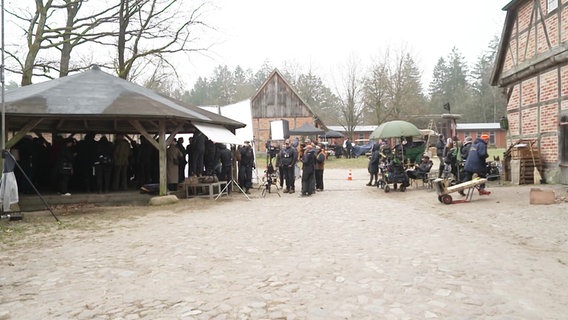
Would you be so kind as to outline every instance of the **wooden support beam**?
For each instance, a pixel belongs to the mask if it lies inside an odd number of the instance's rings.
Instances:
[[[159,164],[159,171],[160,173],[159,178],[160,184],[159,195],[163,196],[167,194],[167,172],[166,165],[167,167],[166,154],[166,141],[165,137],[166,133],[165,126],[165,120],[160,120],[159,123]]]
[[[22,129],[18,131],[18,133],[13,136],[10,140],[6,142],[6,149],[10,149],[12,147],[27,134],[33,130],[42,120],[43,119],[36,119],[36,120],[28,122]]]

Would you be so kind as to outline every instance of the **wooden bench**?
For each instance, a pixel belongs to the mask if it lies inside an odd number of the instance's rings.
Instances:
[[[185,190],[186,198],[195,197],[206,197],[212,199],[216,197],[221,194],[222,195],[228,195],[228,188],[226,188],[228,181],[218,181],[220,182],[206,183],[198,183],[194,184],[182,183]],[[190,189],[192,193],[190,196]]]

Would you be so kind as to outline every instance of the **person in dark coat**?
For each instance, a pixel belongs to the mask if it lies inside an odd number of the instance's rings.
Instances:
[[[177,140],[177,144],[176,145],[177,147],[180,151],[182,155],[178,160],[178,168],[179,172],[178,173],[179,183],[181,183],[185,180],[186,176],[185,171],[186,173],[186,168],[187,162],[186,158],[187,154],[186,148],[184,145],[184,138],[180,136]]]
[[[63,145],[61,147],[56,164],[57,172],[57,176],[58,190],[61,195],[66,196],[70,196],[68,188],[70,179],[73,174],[73,165],[75,156],[72,149],[74,142],[72,138],[67,138],[63,141]]]
[[[16,159],[19,166],[15,168],[14,172],[18,185],[19,191],[25,194],[29,194],[33,192],[33,188],[30,184],[28,180],[34,181],[34,169],[32,165],[34,157],[34,152],[33,137],[30,135],[26,135],[14,145],[14,149],[18,150],[18,156]]]
[[[415,165],[415,167],[416,168],[407,170],[406,172],[409,178],[414,180],[419,179],[426,180],[428,174],[433,164],[433,163],[427,155],[423,155],[421,159],[421,162],[417,165]]]
[[[371,152],[371,156],[369,160],[368,167],[368,171],[370,175],[370,179],[366,186],[376,186],[376,185],[378,181],[379,163],[380,159],[380,145],[376,142],[372,147]]]
[[[96,145],[96,159],[94,163],[95,170],[95,174],[96,186],[97,193],[105,193],[109,192],[113,167],[112,161],[113,157],[113,144],[108,140],[106,136],[102,136],[99,140]]]
[[[439,139],[436,144],[436,154],[439,160],[438,178],[441,178],[445,168],[445,164],[444,160],[446,149],[446,143],[445,139],[443,135],[439,135]]]
[[[37,185],[39,189],[47,188],[50,184],[51,178],[50,173],[52,172],[52,168],[53,164],[50,157],[51,149],[51,145],[41,134],[33,139],[34,147],[34,155],[36,155],[32,160],[32,168],[35,173],[34,175],[35,179],[33,182]]]
[[[316,155],[312,145],[308,143],[305,148],[304,153],[301,159],[303,165],[302,168],[302,191],[301,196],[308,196],[312,195],[315,191],[315,169]]]
[[[232,151],[227,148],[225,144],[218,144],[219,154],[219,160],[221,164],[221,169],[219,177],[218,177],[220,181],[230,181],[232,178]],[[230,193],[230,187],[226,190]]]
[[[463,161],[467,160],[467,157],[473,141],[471,137],[469,137],[469,136],[465,138],[464,143],[460,151],[462,160]]]
[[[123,190],[127,190],[128,184],[128,170],[129,160],[131,156],[132,152],[131,145],[125,138],[123,134],[116,134],[114,143],[113,144],[113,175],[112,190],[119,190],[119,188]]]
[[[282,172],[283,178],[285,181],[286,189],[282,192],[287,193],[295,193],[295,170],[296,164],[298,160],[298,156],[296,148],[292,146],[289,139],[286,139],[284,146],[280,151],[278,157],[279,170],[283,171]]]
[[[95,184],[95,178],[93,172],[93,168],[96,157],[96,148],[95,133],[90,132],[85,135],[84,139],[78,142],[76,148],[75,166],[76,170],[75,175],[76,179],[75,182],[78,187],[88,193],[89,193]]]
[[[140,137],[140,143],[138,149],[136,162],[137,166],[137,172],[136,176],[137,180],[137,187],[139,188],[146,184],[153,182],[157,182],[152,179],[153,158],[153,154],[155,149],[147,139],[142,135]]]
[[[194,157],[193,159],[195,145],[193,136],[188,139],[188,143],[186,147],[186,151],[185,153],[187,156],[187,168],[188,176],[190,176],[194,175],[193,163]]]
[[[352,158],[353,156],[353,144],[349,138],[347,138],[346,142],[345,140],[346,158]]]
[[[215,167],[218,162],[217,148],[215,144],[212,140],[208,139],[205,142],[205,146],[204,161],[205,171],[206,175],[213,175],[215,170]]]
[[[487,148],[487,144],[489,140],[489,135],[483,134],[478,138],[477,138],[470,148],[465,165],[464,170],[465,174],[464,181],[469,181],[473,179],[473,174],[477,174],[480,178],[485,178],[487,174],[487,167],[486,158],[488,157]],[[491,193],[485,190],[485,184],[481,184],[479,187],[479,195],[488,195]]]
[[[250,141],[245,141],[245,145],[239,149],[240,157],[238,178],[239,176],[239,186],[246,192],[244,193],[250,194],[249,190],[252,186],[252,171],[255,167],[254,153],[250,144]]]
[[[317,144],[315,154],[316,152],[316,161],[314,167],[315,171],[314,173],[315,181],[315,185],[316,191],[323,191],[324,189],[324,183],[323,178],[325,167],[325,162],[327,158],[327,154],[324,148]]]
[[[192,147],[191,149],[192,153],[190,156],[192,162],[190,167],[192,171],[192,175],[201,176],[204,171],[204,160],[206,144],[207,137],[201,132],[196,132],[194,135],[192,143],[191,142]]]

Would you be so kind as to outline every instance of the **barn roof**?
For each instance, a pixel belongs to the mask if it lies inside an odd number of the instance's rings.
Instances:
[[[261,93],[263,88],[276,76],[280,78],[293,93],[297,97],[316,120],[316,121],[322,125],[324,125],[323,123],[316,113],[313,110],[304,100],[298,93],[294,87],[288,81],[276,67],[272,72],[266,79],[256,92],[251,99],[251,101],[255,100],[260,93]]]

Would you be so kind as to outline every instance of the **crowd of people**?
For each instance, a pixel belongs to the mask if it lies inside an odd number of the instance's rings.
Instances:
[[[462,143],[457,137],[449,138],[445,139],[441,134],[436,145],[437,155],[440,160],[438,175],[439,178],[452,179],[455,184],[472,180],[475,174],[481,178],[487,177],[489,170],[487,160],[488,156],[487,147],[490,137],[488,134],[482,134],[474,140],[470,137],[466,137]],[[490,195],[489,191],[485,190],[485,185],[481,184],[478,188],[479,195]],[[464,192],[460,191],[461,196],[465,196]]]
[[[488,158],[487,147],[490,135],[482,134],[474,141],[470,136],[464,139],[463,143],[456,137],[445,139],[444,135],[440,135],[436,145],[436,155],[440,161],[438,169],[438,178],[448,179],[452,184],[457,184],[472,180],[475,175],[482,178],[486,177],[489,171],[488,164],[486,160]],[[384,150],[399,150],[398,146],[391,148],[386,141],[383,140],[374,144],[369,157],[368,170],[370,177],[367,186],[377,186],[379,182],[379,175],[386,169],[380,166],[389,157]],[[420,161],[416,163],[410,159],[405,165],[405,175],[410,179],[426,179],[434,164],[426,152],[421,157]],[[478,190],[480,195],[490,195],[489,191],[485,190],[485,184],[480,184]],[[404,142],[400,147],[404,151]],[[465,196],[464,192],[460,191],[461,196]]]
[[[64,196],[70,196],[71,192],[92,193],[104,193],[159,185],[159,151],[142,134],[137,141],[126,135],[116,133],[112,138],[89,131],[81,140],[71,137],[54,136],[51,142],[39,134],[35,137],[27,134],[10,149],[18,165],[14,171],[19,191],[23,194],[30,194],[36,192],[57,192]],[[166,175],[169,190],[177,190],[177,186],[189,176],[217,175],[220,180],[230,180],[233,154],[224,144],[214,143],[200,132],[196,132],[186,146],[182,137],[172,140],[166,151]]]
[[[279,187],[283,189],[283,193],[292,194],[296,193],[296,179],[301,177],[300,196],[310,196],[316,193],[324,190],[324,176],[325,162],[328,156],[324,144],[307,139],[301,143],[298,138],[293,141],[287,138],[281,146],[273,146],[267,145],[267,151],[268,157],[274,158],[276,167],[279,175],[278,179]],[[268,149],[275,149],[279,151],[271,155]],[[296,172],[296,168],[301,165],[301,172]],[[270,160],[269,166],[272,166],[272,161]]]
[[[105,193],[111,191],[139,188],[150,185],[159,185],[159,151],[141,135],[138,142],[126,135],[116,134],[111,141],[107,136],[89,132],[81,140],[54,136],[52,144],[40,135],[34,137],[27,135],[11,148],[11,152],[15,157],[19,167],[15,174],[20,192],[28,194],[38,190],[51,190],[66,196],[72,191]],[[228,181],[232,179],[234,159],[238,164],[237,171],[238,184],[245,193],[251,193],[253,172],[257,162],[249,140],[242,146],[229,149],[225,144],[213,142],[200,132],[195,132],[186,145],[183,136],[172,140],[166,151],[166,170],[168,189],[174,191],[178,189],[178,185],[190,176],[215,176],[221,181]],[[282,145],[276,147],[277,153],[267,152],[270,158],[274,157],[279,174],[279,183],[284,193],[292,194],[296,192],[296,178],[301,175],[301,196],[309,196],[324,189],[324,168],[328,155],[324,144],[307,139],[301,143],[297,137],[294,141],[286,139]],[[456,183],[468,181],[475,175],[482,177],[487,176],[487,144],[490,136],[483,134],[474,141],[468,136],[462,144],[456,137],[446,139],[440,135],[436,148],[439,161],[438,176],[442,178],[452,177]],[[366,186],[378,186],[381,160],[386,157],[385,150],[393,150],[386,141],[380,141],[372,146],[368,167],[370,178]],[[429,172],[433,162],[425,153],[417,164],[405,171],[410,179],[419,179]],[[490,193],[481,185],[478,192],[484,196]],[[295,169],[301,165],[301,173]]]

